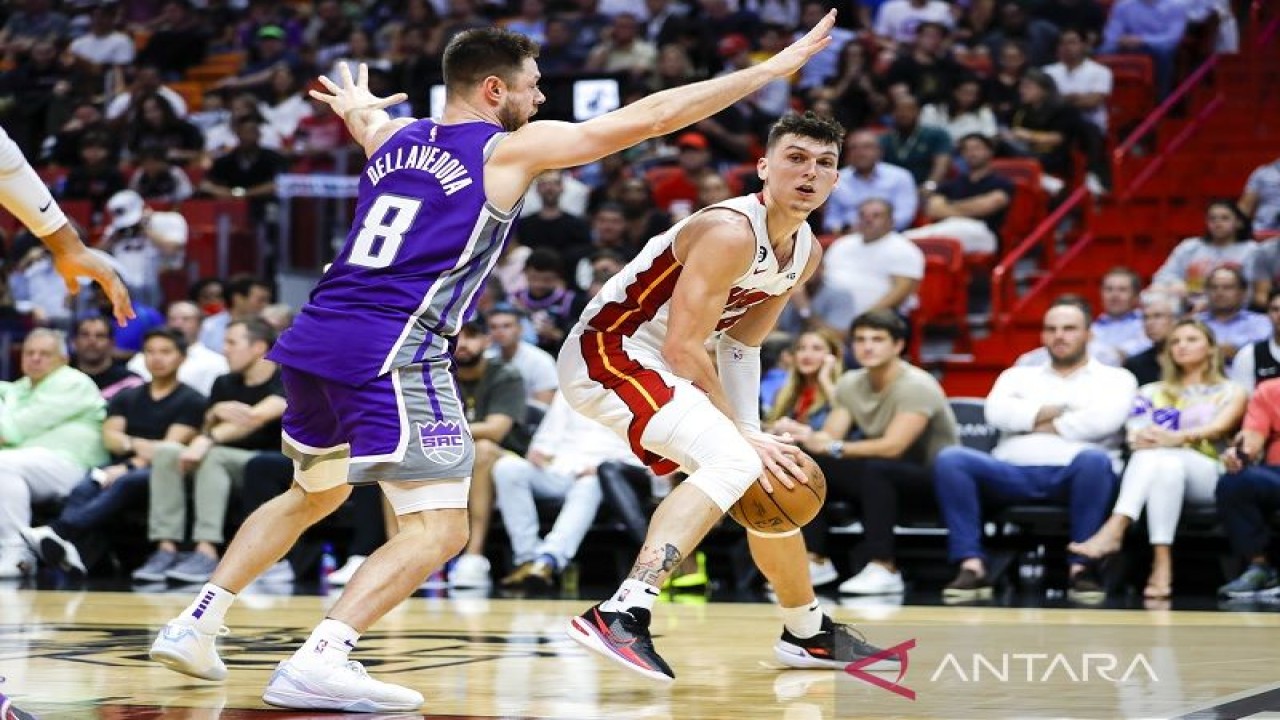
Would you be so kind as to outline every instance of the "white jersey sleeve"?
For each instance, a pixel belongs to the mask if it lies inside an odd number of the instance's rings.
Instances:
[[[60,207],[55,203],[49,190],[22,154],[17,144],[0,128],[0,203],[37,237],[47,237],[67,223],[67,219]]]

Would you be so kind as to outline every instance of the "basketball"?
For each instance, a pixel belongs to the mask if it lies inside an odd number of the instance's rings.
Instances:
[[[751,485],[743,495],[729,510],[729,515],[738,523],[749,530],[764,534],[782,534],[798,530],[814,518],[822,508],[827,492],[827,486],[824,474],[816,462],[805,453],[800,453],[799,464],[809,479],[808,485],[796,483],[794,489],[788,489],[767,469],[765,473],[774,489],[773,493],[767,493],[758,482]]]

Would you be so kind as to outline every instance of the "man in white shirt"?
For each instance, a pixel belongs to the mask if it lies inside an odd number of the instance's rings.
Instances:
[[[908,170],[881,161],[882,153],[877,134],[870,131],[860,130],[849,133],[845,142],[845,152],[850,164],[840,170],[838,183],[825,206],[823,223],[825,232],[851,233],[858,231],[858,211],[862,204],[873,197],[887,200],[893,206],[893,229],[904,230],[911,225],[916,215],[919,199],[919,194],[912,176]]]
[[[181,332],[187,344],[186,356],[178,370],[177,380],[206,396],[210,394],[214,379],[230,372],[227,359],[223,355],[204,346],[198,342],[202,313],[197,305],[188,301],[177,301],[169,305],[166,316],[166,326]],[[127,365],[127,369],[149,382],[151,377],[144,360],[143,353],[139,352],[133,356]]]
[[[926,22],[938,23],[949,29],[954,27],[955,19],[950,5],[942,0],[890,0],[879,7],[875,20],[874,31],[877,36],[888,39],[894,43],[914,43],[919,26]]]
[[[1102,277],[1101,290],[1102,303],[1104,312],[1095,319],[1091,328],[1093,339],[1106,347],[1114,357],[1104,363],[1109,365],[1121,365],[1128,358],[1141,353],[1151,346],[1151,340],[1146,336],[1139,304],[1142,284],[1141,276],[1126,267],[1115,267]]]
[[[516,569],[499,583],[508,588],[548,589],[572,559],[595,518],[602,498],[596,469],[605,461],[622,461],[636,466],[638,462],[628,446],[617,435],[598,423],[574,411],[563,397],[557,394],[532,440],[527,456],[505,455],[494,465],[495,500],[511,543]],[[563,504],[549,533],[541,539],[535,498],[563,499]]]
[[[90,31],[71,42],[68,48],[71,53],[78,58],[92,64],[97,71],[106,66],[127,65],[133,62],[135,55],[134,43],[128,35],[115,29],[114,24],[117,11],[115,5],[103,5],[94,10],[91,21]]]
[[[1067,28],[1060,33],[1057,55],[1059,62],[1046,66],[1044,70],[1054,81],[1064,100],[1081,111],[1086,118],[1105,133],[1108,125],[1107,106],[1113,87],[1113,76],[1110,69],[1088,57],[1088,46],[1079,29]]]
[[[523,324],[527,316],[520,308],[504,303],[493,308],[486,316],[487,329],[491,339],[490,353],[516,369],[522,377],[528,401],[546,407],[551,401],[558,386],[558,378],[555,360],[549,353],[533,344],[522,340]]]
[[[1003,434],[991,455],[970,448],[951,447],[941,450],[933,466],[938,504],[948,529],[949,558],[961,566],[958,575],[944,590],[944,599],[963,600],[989,596],[992,588],[981,543],[982,530],[981,497],[1003,503],[1042,503],[1062,505],[1069,509],[1071,540],[1078,542],[1092,535],[1107,517],[1119,482],[1112,461],[1118,457],[1122,428],[1131,411],[1137,389],[1135,378],[1127,371],[1102,365],[1088,356],[1089,319],[1086,306],[1072,301],[1052,306],[1043,318],[1042,341],[1052,357],[1048,367],[1013,367],[1001,373],[986,400],[986,420]],[[1070,558],[1070,596],[1085,601],[1101,599],[1104,590],[1084,557]]]
[[[906,316],[915,305],[915,293],[924,275],[925,261],[923,252],[911,241],[893,230],[893,208],[887,200],[872,199],[864,202],[859,208],[861,232],[837,238],[828,249],[823,259],[826,282],[844,288],[853,295],[855,311],[859,314],[878,309],[893,309]]]

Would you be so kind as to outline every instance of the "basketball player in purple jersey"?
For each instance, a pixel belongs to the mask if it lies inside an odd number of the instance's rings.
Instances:
[[[283,334],[269,357],[282,365],[289,406],[282,420],[285,452],[295,459],[295,483],[290,490],[255,511],[234,539],[216,572],[187,609],[164,627],[151,648],[151,658],[187,675],[220,681],[227,673],[214,645],[235,595],[286,553],[304,530],[336,509],[348,496],[351,484],[379,482],[398,517],[400,531],[367,560],[302,647],[273,674],[263,700],[281,707],[372,712],[413,711],[425,701],[417,691],[371,678],[348,655],[362,633],[415,590],[430,573],[463,548],[469,536],[466,503],[474,449],[450,370],[453,340],[499,256],[528,185],[540,172],[584,164],[708,117],[777,78],[788,77],[829,44],[834,10],[805,36],[764,63],[729,75],[661,92],[584,123],[528,122],[545,99],[538,87],[537,46],[523,36],[490,27],[461,33],[445,49],[443,65],[447,97],[442,121],[389,118],[384,109],[405,97],[378,98],[369,93],[365,66],[354,82],[344,67],[340,85],[321,77],[329,93],[311,93],[341,115],[369,158],[362,175],[353,227],[343,248],[290,329]]]

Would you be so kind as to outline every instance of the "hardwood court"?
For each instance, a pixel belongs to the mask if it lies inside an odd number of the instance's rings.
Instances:
[[[998,718],[1243,717],[1280,710],[1280,643],[1276,642],[1280,613],[1166,612],[972,607],[835,607],[836,618],[858,622],[876,644],[905,648],[909,664],[903,677],[822,670],[779,670],[770,651],[781,625],[767,604],[660,605],[655,623],[659,646],[678,673],[677,683],[665,690],[585,653],[561,633],[568,615],[585,607],[582,601],[459,600],[414,598],[402,605],[362,640],[357,657],[382,677],[416,687],[426,695],[428,717],[599,718],[683,718],[819,720],[872,717]],[[324,598],[248,596],[231,612],[232,634],[222,642],[231,677],[221,685],[182,677],[144,661],[154,629],[184,605],[190,593],[160,595],[0,590],[0,689],[41,718],[181,718],[201,720],[265,717],[260,695],[272,666],[301,641],[328,601]],[[333,714],[271,713],[278,718],[329,717]]]

